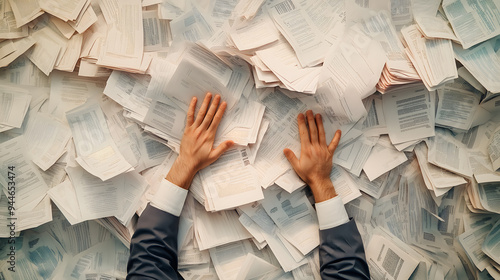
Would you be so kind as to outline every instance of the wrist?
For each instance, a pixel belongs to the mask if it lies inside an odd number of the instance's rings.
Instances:
[[[178,186],[187,190],[188,190],[197,171],[194,167],[191,167],[184,163],[181,159],[177,158],[171,168],[165,179]]]
[[[313,182],[309,185],[312,191],[316,203],[322,202],[330,199],[336,196],[337,196],[337,194],[333,185],[333,184],[329,178],[327,179],[316,182]]]

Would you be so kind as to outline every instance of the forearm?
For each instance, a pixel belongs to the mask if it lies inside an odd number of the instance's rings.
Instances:
[[[158,189],[150,204],[146,208],[139,218],[131,243],[131,252],[127,267],[128,273],[127,279],[142,279],[150,277],[156,279],[167,279],[166,275],[168,275],[169,279],[176,278],[177,264],[177,241],[179,219],[188,191],[166,180],[162,180]]]
[[[320,271],[323,279],[369,279],[369,272],[365,257],[364,249],[361,237],[353,219],[349,220],[345,207],[340,196],[336,196],[328,200],[322,202],[316,203],[316,207],[320,230]]]
[[[352,218],[349,222],[330,229],[320,231],[320,272],[322,279],[370,279],[369,269],[366,260],[365,253],[361,237],[354,221]]]
[[[169,213],[148,205],[138,220],[137,226],[131,241],[130,251],[130,255],[127,266],[128,275],[126,279],[177,279],[177,268],[178,264],[177,257],[177,240],[179,217],[173,215]]]

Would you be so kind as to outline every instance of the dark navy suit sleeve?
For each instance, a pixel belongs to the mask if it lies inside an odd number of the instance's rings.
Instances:
[[[177,241],[179,222],[179,217],[173,215],[169,213],[148,205],[138,220],[136,229],[131,241],[130,250],[130,255],[127,266],[127,280],[140,279],[176,279],[180,278],[177,272],[178,263],[177,250]]]
[[[140,279],[181,279],[177,272],[177,241],[179,218],[171,214],[148,205],[138,220],[137,226],[131,242],[129,260],[127,266],[127,280]],[[353,219],[347,223],[330,229],[320,231],[320,270],[322,279],[370,279],[368,267],[366,262],[364,249],[361,237]]]
[[[369,270],[365,257],[365,253],[361,237],[354,221],[351,217],[349,222],[336,227],[324,230],[320,230],[320,272],[322,279],[370,279]]]

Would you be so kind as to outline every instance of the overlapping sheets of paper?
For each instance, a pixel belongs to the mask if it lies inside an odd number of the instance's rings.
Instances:
[[[138,218],[156,192],[178,155],[189,103],[193,95],[202,100],[206,92],[220,95],[228,105],[216,135],[215,145],[233,139],[235,146],[195,176],[179,221],[179,273],[186,279],[320,279],[318,221],[312,194],[286,160],[282,149],[289,148],[301,155],[296,115],[311,109],[322,115],[328,141],[339,128],[343,134],[335,153],[330,179],[362,235],[372,279],[500,279],[500,18],[498,1],[440,0],[436,1],[264,0],[0,0],[0,212],[0,238],[10,236],[7,218],[17,218],[15,233],[24,246],[16,252],[18,270],[28,279],[125,279],[129,245]],[[0,239],[0,274],[11,280],[5,258],[8,238]],[[17,184],[15,198],[8,188],[13,179]]]

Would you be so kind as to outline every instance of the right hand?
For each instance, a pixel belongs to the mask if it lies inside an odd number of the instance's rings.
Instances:
[[[332,159],[336,148],[340,140],[341,135],[341,131],[337,130],[329,145],[326,144],[326,138],[322,118],[319,113],[314,116],[313,112],[310,110],[306,112],[307,120],[307,127],[306,124],[306,118],[302,113],[297,116],[301,146],[301,150],[300,159],[297,158],[293,151],[288,148],[284,149],[284,154],[297,174],[305,183],[309,185],[313,193],[316,203],[324,201],[334,197],[337,195],[330,179],[330,173],[333,166]]]

